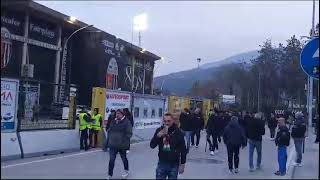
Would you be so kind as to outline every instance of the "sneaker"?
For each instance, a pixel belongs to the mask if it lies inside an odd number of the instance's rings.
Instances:
[[[129,174],[129,170],[128,172],[126,169],[122,175],[123,178],[127,178]]]
[[[233,169],[229,169],[229,174],[232,174],[230,175],[234,174],[232,170]]]
[[[113,177],[109,175],[105,178],[107,179],[111,179]]]
[[[214,151],[211,151],[210,154],[212,156],[214,156]]]
[[[130,151],[128,150],[126,151],[127,155]]]
[[[234,171],[234,173],[239,173],[239,169],[237,167]]]
[[[200,146],[196,145],[195,147],[198,148]]]
[[[258,167],[257,165],[256,170],[261,170],[261,165],[259,166]]]
[[[302,167],[302,163],[295,163],[297,162],[293,163],[293,166],[300,167]]]
[[[251,172],[254,172],[256,170],[253,168],[249,168],[250,173]]]
[[[284,176],[286,174],[284,173],[280,173],[282,172],[278,171],[274,173],[275,175],[280,176]]]

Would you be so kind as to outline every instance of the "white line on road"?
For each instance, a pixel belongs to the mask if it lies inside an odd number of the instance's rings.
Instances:
[[[6,168],[18,166],[23,165],[42,162],[53,160],[65,158],[70,157],[82,155],[87,154],[99,152],[103,151],[101,150],[92,150],[94,151],[83,152],[75,154],[68,155],[62,156],[51,158],[44,159],[38,160],[27,162],[14,164],[3,166],[0,167],[2,168]]]
[[[50,158],[49,158],[38,160],[28,162],[13,164],[9,165],[1,166],[1,168],[7,168],[23,165],[42,162],[53,160],[65,158],[70,157],[82,155],[87,154],[98,152],[99,152],[103,151],[99,149],[100,150],[95,150],[91,151],[78,153],[69,155],[61,156]],[[131,144],[131,146],[142,144],[146,143],[148,141],[144,141],[140,142]]]

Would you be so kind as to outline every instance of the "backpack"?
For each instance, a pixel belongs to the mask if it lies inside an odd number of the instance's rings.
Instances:
[[[290,144],[290,132],[288,131],[282,131],[280,136],[280,140],[282,145],[289,146]]]

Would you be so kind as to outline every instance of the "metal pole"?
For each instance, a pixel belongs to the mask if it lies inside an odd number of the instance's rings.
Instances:
[[[313,107],[312,109],[313,99],[313,78],[309,76],[308,78],[309,80],[309,89],[308,94],[309,92],[308,96],[309,102],[308,106],[309,104],[308,115],[308,119],[309,127],[313,126],[312,125],[312,111]],[[315,20],[315,0],[313,0],[313,4],[312,19],[312,29],[311,36],[312,38],[315,34],[315,28],[314,24]]]
[[[258,80],[258,112],[260,112],[260,73],[259,71]]]
[[[141,30],[139,30],[139,47],[141,47]]]

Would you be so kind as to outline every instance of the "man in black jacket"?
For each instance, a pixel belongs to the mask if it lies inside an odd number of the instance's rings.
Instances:
[[[168,176],[168,179],[178,179],[178,173],[182,174],[184,171],[186,160],[187,150],[185,145],[184,136],[183,132],[175,125],[173,117],[169,112],[164,115],[163,122],[164,125],[157,129],[150,143],[150,147],[153,149],[158,146],[159,151],[158,154],[159,159],[156,171],[156,179],[166,179]]]
[[[275,172],[275,175],[282,176],[284,176],[286,173],[287,152],[287,146],[289,146],[290,142],[290,135],[288,127],[285,124],[285,118],[281,117],[278,120],[279,124],[279,128],[276,136],[275,143],[277,147],[278,145],[278,160],[279,170]]]
[[[196,109],[193,115],[194,129],[192,136],[191,141],[192,146],[194,146],[194,138],[196,135],[196,148],[198,148],[200,140],[200,133],[203,128],[204,130],[204,119],[201,113],[201,112],[200,108],[196,108]]]
[[[183,131],[185,135],[185,140],[187,144],[187,150],[189,153],[189,151],[191,140],[192,133],[194,129],[193,121],[192,116],[190,112],[187,108],[184,108],[184,112],[181,113],[179,119],[180,123],[180,127]]]
[[[303,114],[301,112],[297,112],[295,115],[296,121],[295,119],[294,124],[291,131],[292,131],[292,133],[291,135],[294,141],[295,147],[295,148],[297,155],[296,161],[294,164],[294,166],[302,166],[302,154],[303,144],[305,140],[306,124],[304,120]]]
[[[108,177],[106,178],[110,179],[113,175],[114,164],[116,159],[116,155],[119,153],[123,162],[125,171],[121,177],[126,178],[129,174],[129,165],[128,160],[126,156],[126,152],[129,148],[130,143],[130,139],[132,135],[132,127],[130,121],[124,116],[124,112],[120,109],[116,111],[116,119],[110,122],[110,126],[108,132],[107,146],[110,148],[109,154],[110,154],[108,173]]]
[[[261,168],[262,150],[262,135],[266,134],[265,133],[265,127],[264,129],[265,124],[263,120],[261,119],[261,115],[260,113],[256,113],[254,116],[254,118],[252,120],[248,121],[247,128],[247,137],[249,140],[249,167],[251,172],[254,171],[253,159],[254,149],[256,149],[257,153],[257,161],[256,168],[257,170]]]
[[[268,119],[268,127],[270,131],[270,140],[274,140],[275,134],[275,130],[277,126],[277,122],[278,123],[274,114],[272,112],[270,116]]]
[[[209,148],[211,156],[212,155],[214,155],[216,149],[218,152],[218,138],[219,128],[217,123],[219,118],[217,112],[214,112],[216,113],[210,115],[208,120],[206,128],[207,136],[207,141],[209,144]],[[211,141],[210,137],[211,138],[212,136],[212,141]]]

